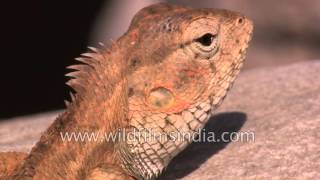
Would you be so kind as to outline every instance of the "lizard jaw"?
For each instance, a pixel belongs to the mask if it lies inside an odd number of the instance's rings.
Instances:
[[[192,138],[204,127],[216,105],[212,104],[211,98],[195,104],[189,108],[179,113],[173,114],[165,114],[161,113],[150,116],[144,117],[146,119],[161,119],[168,124],[154,123],[146,124],[142,126],[138,124],[133,125],[136,139],[128,139],[124,142],[119,142],[119,149],[123,150],[119,155],[123,165],[123,167],[127,172],[135,177],[145,179],[154,179],[159,176],[172,159],[192,142]],[[141,138],[147,131],[148,138],[150,139]],[[170,135],[168,137],[163,135]]]

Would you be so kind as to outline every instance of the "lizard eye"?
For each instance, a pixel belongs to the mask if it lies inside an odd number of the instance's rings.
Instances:
[[[200,43],[201,45],[205,46],[209,46],[213,43],[215,36],[215,35],[208,33],[206,33],[206,34],[202,36],[195,40],[195,41]]]
[[[183,49],[184,47],[184,52],[189,55],[193,58],[204,59],[209,59],[213,57],[218,51],[219,43],[219,35],[220,27],[219,22],[217,19],[213,19],[204,17],[205,18],[202,18],[196,19],[189,24],[184,31],[182,39],[184,44]]]
[[[193,40],[194,41],[190,44],[190,48],[194,54],[195,54],[202,58],[210,58],[217,53],[218,49],[218,39],[216,34],[209,33],[205,33],[205,34]]]

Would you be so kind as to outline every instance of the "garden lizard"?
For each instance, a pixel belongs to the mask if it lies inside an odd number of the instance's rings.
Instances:
[[[75,91],[71,101],[65,110],[44,133],[28,155],[12,152],[0,153],[0,178],[5,179],[156,179],[175,156],[191,143],[190,139],[177,139],[180,134],[193,134],[203,127],[214,110],[221,102],[241,69],[253,28],[252,22],[241,14],[227,10],[207,9],[194,9],[161,3],[142,9],[135,15],[127,32],[108,47],[92,48],[76,60],[81,62],[68,68],[75,70],[68,74],[71,78],[68,83]],[[102,134],[120,134],[115,140],[81,141],[63,141],[60,135],[71,132]],[[142,138],[142,132],[164,135],[150,138]],[[130,133],[134,135],[125,137]]]

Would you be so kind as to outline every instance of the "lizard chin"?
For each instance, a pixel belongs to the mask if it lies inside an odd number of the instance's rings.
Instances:
[[[133,176],[139,179],[154,179],[159,176],[172,159],[179,153],[187,147],[201,130],[209,119],[212,112],[216,106],[212,101],[212,97],[206,100],[195,104],[189,108],[182,111],[181,113],[169,114],[159,113],[143,118],[153,120],[157,119],[156,123],[152,123],[152,126],[147,127],[137,126],[127,132],[127,135],[134,138],[128,138],[124,141],[118,143],[120,152],[119,151],[119,156],[126,171]],[[128,135],[129,133],[133,133],[134,135]],[[163,124],[160,123],[162,120]]]

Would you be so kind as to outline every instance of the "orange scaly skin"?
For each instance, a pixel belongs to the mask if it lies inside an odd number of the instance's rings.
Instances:
[[[225,10],[203,9],[191,9],[173,5],[163,4],[157,4],[143,9],[135,15],[127,32],[114,43],[111,47],[91,48],[91,52],[83,54],[83,57],[76,59],[84,63],[68,67],[77,71],[67,74],[73,78],[67,83],[77,92],[68,105],[66,111],[55,120],[24,160],[19,164],[14,160],[21,160],[26,155],[18,154],[0,154],[7,164],[0,163],[0,178],[5,179],[153,179],[157,178],[173,157],[191,143],[187,140],[181,141],[157,138],[148,140],[136,138],[118,138],[114,141],[63,141],[60,133],[83,133],[88,132],[97,134],[106,133],[118,133],[120,128],[127,134],[131,132],[148,132],[165,134],[176,133],[195,133],[204,126],[214,109],[219,105],[231,86],[242,66],[246,50],[251,37],[252,29],[252,22],[238,13]]]

